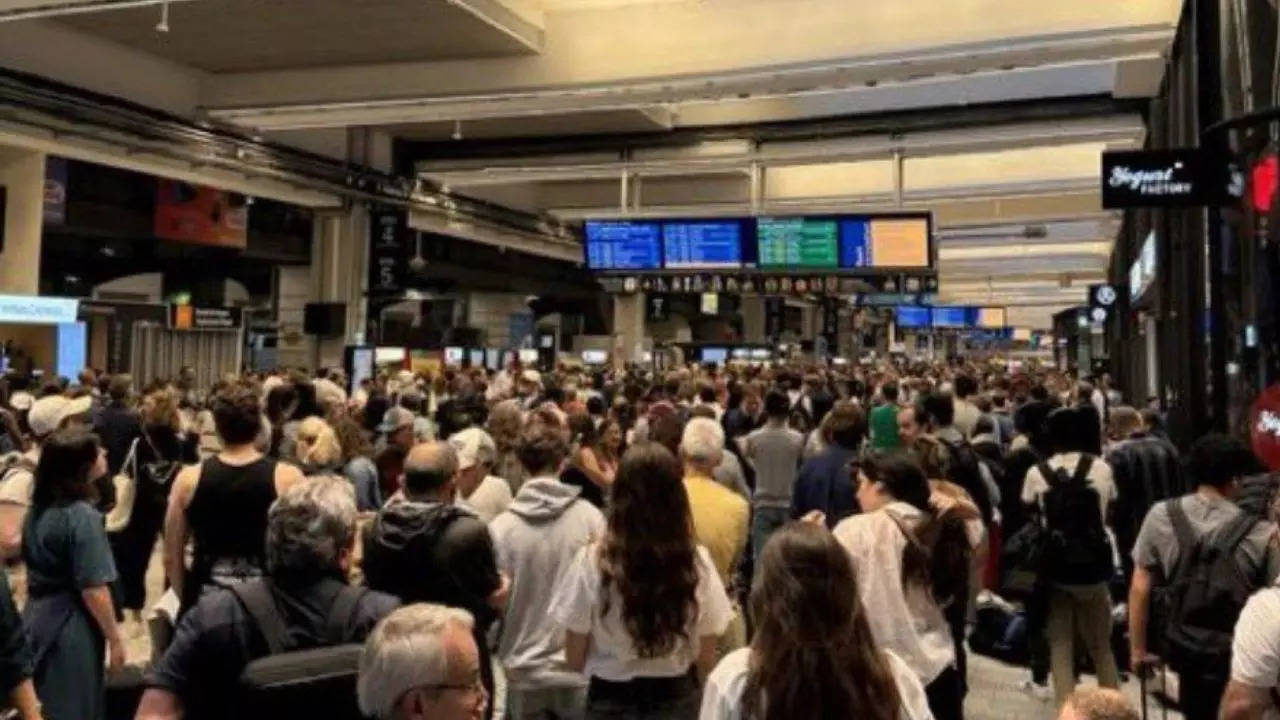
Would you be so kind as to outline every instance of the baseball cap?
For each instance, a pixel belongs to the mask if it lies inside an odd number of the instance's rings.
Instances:
[[[394,407],[387,410],[383,417],[381,424],[378,427],[378,432],[386,434],[394,432],[399,429],[405,427],[410,427],[414,425],[415,417],[411,411],[401,407]]]
[[[34,396],[25,391],[19,391],[12,394],[10,398],[10,405],[14,410],[23,411],[30,410],[35,400]]]
[[[62,411],[58,421],[59,426],[67,419],[73,417],[86,414],[92,410],[93,404],[92,396],[87,395],[82,396],[68,400]]]
[[[40,398],[34,401],[29,410],[27,420],[33,434],[38,438],[42,438],[52,433],[57,429],[65,415],[65,409],[71,401],[60,395],[54,395]]]
[[[481,463],[492,465],[497,455],[496,444],[490,435],[484,429],[473,427],[453,434],[448,441],[457,455],[460,470],[465,470]]]

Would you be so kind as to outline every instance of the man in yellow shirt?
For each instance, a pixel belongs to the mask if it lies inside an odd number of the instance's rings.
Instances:
[[[680,448],[685,470],[685,486],[689,498],[697,542],[706,547],[731,597],[736,596],[732,589],[735,569],[747,544],[750,507],[746,500],[714,479],[716,469],[723,459],[725,438],[721,426],[710,418],[693,417],[683,432]],[[745,645],[745,629],[740,612],[721,642],[722,653]]]

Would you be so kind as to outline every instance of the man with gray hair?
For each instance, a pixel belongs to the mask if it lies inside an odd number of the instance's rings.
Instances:
[[[266,628],[260,626],[248,605],[262,599],[272,607],[290,642],[287,652],[361,641],[379,620],[401,604],[394,596],[347,585],[356,530],[356,510],[352,488],[345,481],[325,477],[304,480],[289,488],[270,507],[266,540],[268,579],[249,581],[234,588],[209,589],[180,621],[169,649],[145,677],[146,689],[136,716],[138,720],[164,720],[180,718],[226,718],[235,715],[238,680],[248,663],[272,654]]]
[[[750,509],[746,499],[716,481],[714,475],[724,456],[724,434],[720,424],[709,418],[693,417],[686,426],[680,444],[680,453],[684,464],[685,476],[684,480],[689,499],[697,542],[707,548],[726,586],[732,581],[734,569],[746,546]]]
[[[459,460],[451,444],[438,441],[415,445],[406,457],[401,500],[388,503],[367,527],[363,538],[363,568],[368,587],[397,596],[405,603],[430,602],[468,610],[475,619],[474,634],[482,656],[481,669],[486,691],[492,697],[493,681],[485,635],[505,607],[509,583],[497,569],[493,544],[487,526],[471,512],[455,505]]]
[[[420,603],[403,607],[381,621],[367,640],[359,661],[358,700],[361,713],[377,720],[477,720],[483,715],[488,696],[481,682],[481,662],[477,644],[472,636],[473,620],[467,611],[435,604]]]

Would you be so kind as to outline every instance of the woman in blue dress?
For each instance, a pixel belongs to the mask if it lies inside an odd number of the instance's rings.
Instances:
[[[117,626],[109,585],[118,578],[101,515],[93,506],[94,481],[107,473],[106,454],[95,436],[81,429],[59,431],[45,442],[36,471],[32,504],[23,532],[22,553],[28,570],[29,600],[24,615],[34,660],[34,681],[46,720],[103,720],[105,712],[104,651],[109,648],[109,665],[114,669],[123,666],[126,654]]]

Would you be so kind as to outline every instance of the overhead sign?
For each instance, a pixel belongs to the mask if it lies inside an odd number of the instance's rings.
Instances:
[[[1250,437],[1253,451],[1266,466],[1273,471],[1280,471],[1280,384],[1276,384],[1261,393],[1252,406],[1250,412]]]
[[[177,330],[214,330],[237,329],[242,326],[242,314],[240,308],[204,308],[187,305],[172,305],[170,312],[170,328]]]
[[[1217,161],[1198,148],[1171,150],[1123,151],[1104,152],[1102,156],[1102,192],[1103,208],[1118,209],[1156,207],[1191,207],[1227,203],[1227,173],[1225,163]]]
[[[368,286],[370,295],[400,295],[405,289],[404,269],[408,259],[407,253],[409,233],[406,214],[403,209],[383,207],[372,211],[370,217],[370,255]]]
[[[21,324],[42,324],[46,325],[77,322],[78,300],[71,298],[12,295],[0,295],[0,323]]]
[[[1155,231],[1153,230],[1146,237],[1138,257],[1130,267],[1129,282],[1130,299],[1135,301],[1141,297],[1155,280],[1157,271],[1157,248]]]

